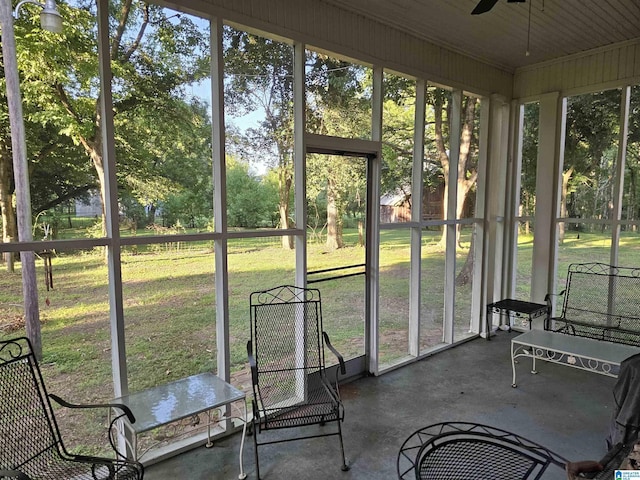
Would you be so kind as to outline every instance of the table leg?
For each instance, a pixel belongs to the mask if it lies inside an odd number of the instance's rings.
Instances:
[[[488,308],[486,309],[485,322],[485,330],[486,340],[491,340],[491,331],[492,319],[493,309]]]
[[[205,445],[206,448],[212,448],[214,444],[213,443],[211,437],[211,422],[212,424],[211,417],[211,410],[207,411],[207,437],[208,441]],[[218,412],[218,416],[222,418],[223,414],[222,409],[215,409],[216,412]]]
[[[517,387],[516,380],[516,372],[514,350],[514,344],[512,341],[511,348],[511,353],[512,373],[512,387],[515,388]]]
[[[244,408],[243,429],[241,440],[240,451],[239,456],[240,470],[239,479],[242,480],[246,478],[247,476],[243,469],[243,451],[246,434],[247,420],[247,411],[246,400],[243,400]]]

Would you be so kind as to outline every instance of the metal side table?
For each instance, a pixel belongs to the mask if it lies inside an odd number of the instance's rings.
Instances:
[[[541,304],[513,299],[504,299],[494,303],[488,304],[486,312],[487,313],[486,328],[487,339],[489,339],[491,331],[489,317],[494,313],[507,315],[509,320],[508,326],[508,330],[511,331],[511,319],[514,317],[527,319],[529,324],[529,329],[531,329],[532,320],[539,317],[547,315],[549,307],[545,304]]]

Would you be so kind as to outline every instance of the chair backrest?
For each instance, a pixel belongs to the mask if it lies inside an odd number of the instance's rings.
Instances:
[[[315,374],[324,375],[324,348],[322,334],[322,320],[320,292],[316,289],[306,289],[293,286],[281,286],[269,290],[252,293],[250,297],[251,323],[251,339],[258,378],[254,390],[254,395],[259,398],[263,408],[268,409],[272,407],[285,408],[306,401],[308,376]]]
[[[445,479],[456,479],[511,480],[540,479],[550,466],[563,470],[567,461],[543,446],[510,432],[484,425],[462,422],[445,422],[426,427],[414,433],[403,445],[398,458],[398,474],[400,479],[438,480]]]
[[[59,432],[37,362],[28,339],[22,338],[0,341],[0,439],[0,469],[14,469],[25,465],[37,455],[40,461],[45,463],[48,456],[64,450]]]

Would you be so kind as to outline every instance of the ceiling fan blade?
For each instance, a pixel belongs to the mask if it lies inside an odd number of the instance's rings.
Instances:
[[[497,2],[499,0],[480,0],[479,2],[471,13],[472,15],[476,15],[481,14],[487,12],[493,8]]]

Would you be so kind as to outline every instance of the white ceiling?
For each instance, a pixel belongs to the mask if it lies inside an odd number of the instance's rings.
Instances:
[[[640,38],[640,0],[529,0],[525,3],[509,3],[505,0],[499,0],[490,12],[478,15],[470,15],[479,0],[324,0],[324,1],[411,33],[419,37],[512,71],[516,68],[596,48]],[[531,12],[529,32],[529,12]]]

